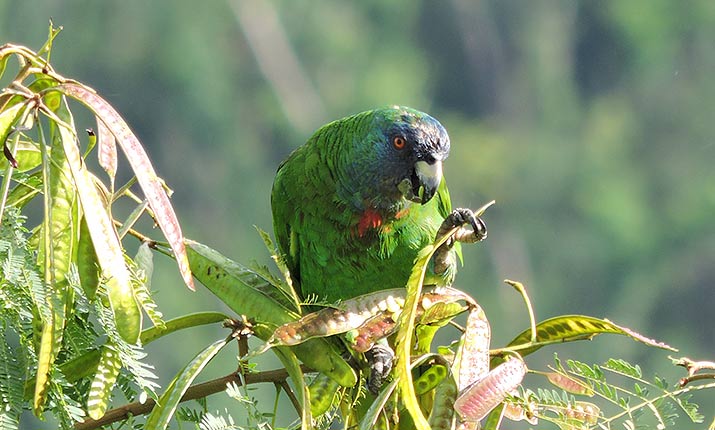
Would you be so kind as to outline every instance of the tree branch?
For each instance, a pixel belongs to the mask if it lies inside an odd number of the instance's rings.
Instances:
[[[97,420],[89,419],[75,425],[75,430],[90,430],[100,428],[115,422],[126,419],[130,416],[142,415],[151,412],[156,403],[153,399],[149,399],[144,403],[134,402],[108,411],[103,417]],[[189,388],[181,399],[182,402],[208,396],[225,390],[228,383],[242,384],[242,377],[235,372],[223,377],[192,386]],[[250,373],[243,376],[247,385],[252,384],[270,382],[280,385],[284,384],[288,377],[288,373],[284,368],[254,373]],[[311,370],[303,368],[304,373]]]

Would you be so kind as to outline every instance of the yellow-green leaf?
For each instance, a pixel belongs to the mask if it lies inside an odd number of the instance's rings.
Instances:
[[[636,333],[632,330],[618,325],[608,320],[582,315],[565,315],[548,319],[536,325],[537,333],[536,343],[530,342],[531,334],[530,328],[520,334],[508,344],[507,348],[518,352],[523,356],[532,353],[545,345],[570,341],[591,339],[598,334],[608,333],[628,336],[647,345],[673,351],[677,350],[666,344]]]
[[[232,338],[228,338],[217,341],[210,345],[196,356],[180,371],[160,398],[156,405],[147,419],[144,429],[148,430],[162,430],[166,428],[174,413],[181,398],[193,381],[201,372],[208,363]]]

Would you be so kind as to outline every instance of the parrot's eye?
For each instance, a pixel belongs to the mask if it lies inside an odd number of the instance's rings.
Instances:
[[[404,137],[402,136],[397,136],[393,138],[393,142],[392,142],[395,149],[401,150],[405,148],[406,146],[406,141]]]

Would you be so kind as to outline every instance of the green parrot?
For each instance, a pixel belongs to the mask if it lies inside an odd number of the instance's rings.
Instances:
[[[306,298],[310,295],[332,302],[383,289],[404,287],[409,276],[419,250],[434,241],[441,226],[447,229],[467,223],[472,227],[476,239],[483,239],[486,231],[483,223],[467,210],[461,209],[452,213],[448,190],[442,174],[442,163],[449,154],[450,142],[447,132],[437,120],[426,114],[407,107],[391,107],[364,112],[329,123],[318,130],[305,144],[294,151],[279,167],[273,185],[271,200],[274,230],[279,250],[301,295]],[[452,284],[456,271],[456,248],[449,242],[448,249],[431,268],[425,284]]]
[[[302,146],[297,149],[279,166],[273,185],[271,201],[275,237],[296,288],[304,299],[312,295],[323,301],[333,302],[384,289],[405,287],[418,252],[453,227],[462,228],[436,252],[424,284],[450,285],[456,273],[458,242],[476,242],[486,237],[486,225],[468,209],[452,210],[448,190],[442,174],[442,164],[449,154],[450,140],[444,127],[429,115],[407,107],[389,107],[356,114],[330,123],[322,127]]]

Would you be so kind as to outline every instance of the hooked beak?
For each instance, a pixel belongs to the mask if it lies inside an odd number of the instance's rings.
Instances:
[[[421,160],[415,163],[414,171],[410,180],[410,186],[408,192],[404,192],[405,197],[412,201],[423,204],[427,203],[435,194],[442,178],[442,161],[436,160],[431,163]]]

